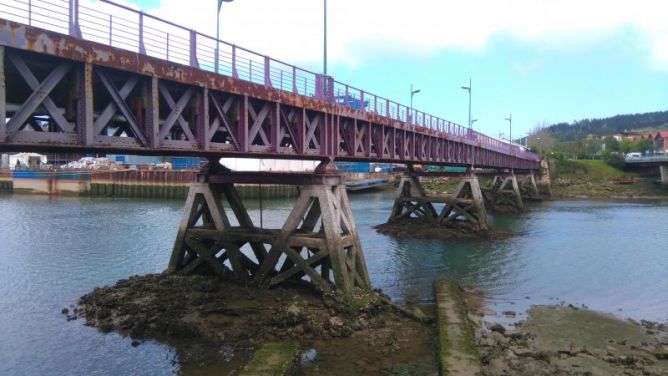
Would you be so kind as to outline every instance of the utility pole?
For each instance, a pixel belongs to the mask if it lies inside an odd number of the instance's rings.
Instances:
[[[508,118],[505,118],[505,120],[509,122],[509,140],[511,144],[513,143],[512,132],[512,114],[510,114]]]

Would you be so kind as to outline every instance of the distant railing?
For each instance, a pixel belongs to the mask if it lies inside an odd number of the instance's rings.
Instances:
[[[660,162],[664,161],[668,162],[668,155],[665,154],[663,155],[644,156],[638,157],[625,157],[625,162],[628,163],[635,163],[656,162]]]
[[[77,0],[0,0],[0,17],[38,27],[181,64],[225,75],[279,90],[317,98],[324,101],[387,117],[402,122],[411,129],[433,134],[453,136],[485,148],[531,160],[540,160],[537,156],[516,145],[488,136],[444,119],[416,110],[404,105],[337,81],[331,77],[310,71],[229,43],[134,9],[106,0],[97,0],[110,6],[108,13],[82,4]]]

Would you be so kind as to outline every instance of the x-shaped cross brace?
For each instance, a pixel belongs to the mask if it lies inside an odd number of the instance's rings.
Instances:
[[[33,94],[39,91],[47,89],[40,83],[25,63],[21,57],[15,54],[9,54],[8,56],[20,74],[33,92]],[[45,92],[41,103],[58,126],[62,132],[69,133],[74,132],[74,126],[66,120],[61,112],[50,97],[47,95],[50,94]],[[54,70],[59,78],[55,81],[49,91],[53,90],[56,84],[62,79],[69,69],[70,65],[67,65],[67,68],[60,68],[67,63],[63,63]],[[63,70],[62,73],[60,71],[56,72],[59,68]],[[43,82],[47,83],[47,81],[51,75]],[[25,120],[18,126],[20,127],[25,121]]]
[[[165,120],[161,128],[159,136],[161,140],[164,140],[175,124],[178,122],[180,127],[186,135],[188,141],[194,141],[195,138],[190,129],[187,121],[183,118],[182,114],[187,104],[188,104],[194,93],[193,89],[189,88],[183,93],[178,102],[175,102],[171,94],[165,85],[160,82],[159,87],[160,93],[167,104],[170,107],[171,111],[169,115]]]
[[[231,122],[227,114],[233,103],[233,97],[228,97],[223,105],[215,94],[211,93],[209,95],[214,108],[217,115],[211,125],[209,132],[210,139],[211,140],[220,127],[221,123],[225,127],[232,142],[236,149],[240,150],[240,145],[237,139],[236,132],[232,129]]]
[[[39,84],[36,78],[28,68],[18,56],[9,55],[9,57],[33,91],[29,98],[25,101],[21,107],[11,118],[7,124],[7,135],[10,137],[16,134],[40,105],[44,104],[46,110],[56,122],[63,132],[71,132],[73,128],[62,116],[53,102],[49,97],[49,94],[68,72],[71,68],[71,64],[63,62],[53,69],[49,75]]]
[[[306,119],[308,129],[306,137],[305,146],[308,148],[312,141],[316,149],[320,148],[319,142],[315,136],[315,132],[320,124],[320,116],[315,115],[312,121],[307,114]]]
[[[252,121],[253,119],[253,124],[249,132],[249,140],[253,141],[259,133],[260,136],[264,145],[269,145],[270,143],[262,126],[262,125],[270,110],[269,104],[264,104],[259,113],[257,113],[250,102],[248,108]]]
[[[130,129],[140,144],[146,146],[147,142],[146,138],[136,118],[125,101],[127,97],[137,84],[138,80],[138,76],[131,76],[119,92],[117,88],[106,72],[98,69],[96,73],[112,98],[112,102],[109,103],[103,112],[94,123],[95,134],[99,134],[107,125],[116,112],[120,112],[127,122]]]

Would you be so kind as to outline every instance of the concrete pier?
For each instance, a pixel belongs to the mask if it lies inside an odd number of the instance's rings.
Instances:
[[[512,211],[519,212],[525,210],[524,202],[522,198],[522,193],[517,179],[514,173],[506,176],[495,176],[492,184],[489,203],[492,210],[497,211]],[[535,191],[537,195],[537,187]],[[535,188],[535,181],[533,185]]]
[[[443,197],[430,197],[426,195],[417,175],[408,174],[402,177],[392,211],[387,223],[400,223],[404,221],[412,221],[443,226],[469,229],[475,231],[484,231],[488,229],[487,217],[483,198],[478,179],[472,175],[463,177],[451,196]],[[436,204],[441,206],[438,212]]]
[[[526,199],[539,199],[539,193],[538,189],[534,175],[531,173],[524,175],[520,176],[518,180],[521,196]]]
[[[348,295],[352,294],[354,288],[370,289],[370,281],[347,194],[340,174],[323,168],[311,174],[261,173],[246,173],[223,170],[202,174],[190,188],[184,213],[167,270],[168,272],[193,273],[207,268],[222,277],[267,286],[288,282],[308,281],[321,291],[330,291],[334,286]],[[304,187],[282,227],[278,229],[268,229],[252,221],[235,187],[236,183],[267,184],[290,184]]]

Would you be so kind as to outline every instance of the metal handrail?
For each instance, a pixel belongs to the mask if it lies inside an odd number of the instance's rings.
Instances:
[[[79,4],[79,0],[0,0],[0,14],[15,21],[58,32],[64,32],[75,37],[101,43],[177,63],[213,72],[218,59],[218,73],[295,94],[314,97],[333,104],[350,107],[363,112],[377,114],[401,122],[401,127],[471,144],[524,159],[539,160],[537,156],[516,145],[483,134],[450,121],[423,112],[391,100],[335,80],[329,76],[307,70],[182,26],[172,22],[109,0],[98,0],[111,6],[113,10],[108,13]],[[59,24],[69,25],[66,32]]]
[[[664,161],[668,161],[668,155],[650,155],[652,156],[630,157],[625,157],[625,162],[628,163],[633,163],[635,162],[640,163],[645,162]]]

